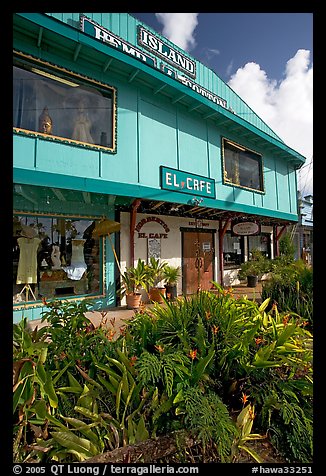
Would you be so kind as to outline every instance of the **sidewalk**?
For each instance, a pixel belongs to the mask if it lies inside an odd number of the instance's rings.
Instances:
[[[85,314],[95,327],[97,327],[101,324],[113,328],[118,332],[120,327],[124,325],[126,320],[128,320],[135,315],[135,311],[124,306],[120,306],[99,311],[89,311]],[[245,285],[241,285],[226,287],[226,289],[232,289],[232,292],[235,298],[238,298],[246,296],[249,300],[253,300],[261,304],[262,283],[258,283],[255,288],[248,287]],[[41,319],[29,321],[28,327],[33,330],[37,325],[39,329],[47,325],[46,321],[42,322]],[[153,304],[145,304],[143,308],[147,309],[153,306]]]

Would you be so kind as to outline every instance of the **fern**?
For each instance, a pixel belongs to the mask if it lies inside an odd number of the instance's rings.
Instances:
[[[146,351],[144,351],[141,355],[135,366],[139,373],[139,377],[143,385],[154,384],[159,380],[161,376],[162,362],[157,356]]]
[[[210,392],[206,395],[202,394],[199,389],[193,388],[189,388],[184,391],[184,399],[186,416],[185,417],[185,423],[195,432],[205,448],[212,439],[216,445],[221,462],[229,462],[231,457],[231,449],[234,439],[237,435],[237,429],[230,416],[227,408],[217,394]]]

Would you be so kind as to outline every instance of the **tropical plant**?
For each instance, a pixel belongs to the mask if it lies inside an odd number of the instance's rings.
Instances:
[[[158,259],[156,259],[152,256],[150,259],[148,266],[149,273],[151,274],[153,282],[152,286],[155,287],[164,279],[164,274],[167,263]]]
[[[270,271],[270,260],[259,250],[254,249],[251,251],[252,255],[252,259],[245,262],[241,264],[240,269],[238,273],[238,278],[241,280],[246,278],[249,276],[257,276],[259,280],[262,276],[262,275]]]
[[[153,284],[153,276],[151,271],[144,261],[143,262],[139,257],[136,268],[132,266],[127,268],[125,272],[121,276],[121,288],[119,292],[120,297],[131,294],[139,293],[140,289],[143,288],[148,291],[150,286]]]
[[[181,270],[180,266],[175,267],[170,265],[166,265],[164,268],[163,273],[163,279],[165,280],[166,284],[172,286],[172,285],[176,285],[181,274],[180,270]]]

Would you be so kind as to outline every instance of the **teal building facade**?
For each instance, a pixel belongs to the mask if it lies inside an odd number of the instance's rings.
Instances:
[[[15,13],[13,17],[13,297],[14,322],[24,315],[29,319],[39,319],[48,299],[91,299],[95,310],[116,306],[119,277],[116,256],[122,269],[141,258],[146,260],[152,255],[181,266],[180,294],[193,293],[195,284],[204,289],[212,279],[225,284],[242,261],[250,258],[250,248],[258,247],[271,256],[277,254],[277,244],[283,230],[298,221],[297,184],[296,172],[306,160],[303,156],[286,145],[218,75],[162,36],[127,13]],[[93,231],[103,218],[121,223],[121,231],[104,236]],[[189,272],[194,263],[199,281],[194,284]]]

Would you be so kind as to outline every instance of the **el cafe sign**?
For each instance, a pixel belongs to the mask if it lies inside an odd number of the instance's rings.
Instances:
[[[196,175],[186,172],[161,166],[161,188],[166,190],[173,191],[195,195],[204,197],[215,198],[215,181],[212,179]]]
[[[168,237],[168,233],[170,230],[164,221],[158,217],[154,216],[149,216],[144,218],[136,225],[135,229],[138,233],[138,238],[153,238],[162,239],[160,238],[167,239]],[[161,225],[166,233],[148,233],[140,232],[141,228],[147,223],[150,223],[148,222],[155,222]]]

